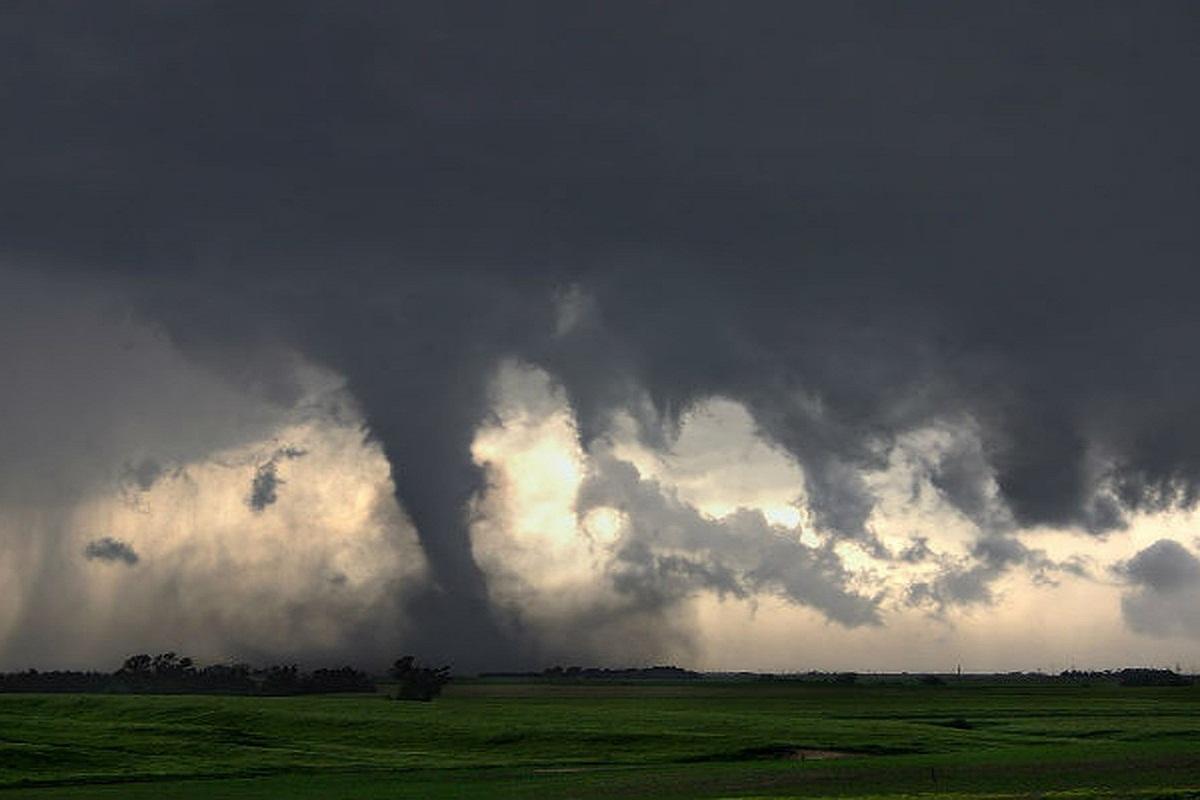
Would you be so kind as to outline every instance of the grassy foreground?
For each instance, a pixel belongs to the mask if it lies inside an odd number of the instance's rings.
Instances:
[[[0,800],[20,798],[633,798],[873,796],[930,795],[985,797],[1023,796],[1200,798],[1200,687],[1141,688],[1041,686],[845,687],[775,683],[758,684],[590,685],[479,682],[453,685],[435,704],[393,702],[380,696],[258,697],[54,695],[0,695]]]

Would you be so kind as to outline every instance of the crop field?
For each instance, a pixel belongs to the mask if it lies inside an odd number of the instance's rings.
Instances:
[[[1047,686],[837,686],[789,683],[586,684],[482,681],[455,683],[434,703],[398,702],[381,695],[278,697],[63,695],[0,695],[0,800],[23,798],[755,798],[876,796],[1200,798],[1200,687],[1146,688]]]

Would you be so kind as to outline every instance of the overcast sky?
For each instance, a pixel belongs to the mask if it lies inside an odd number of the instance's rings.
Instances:
[[[715,3],[35,2],[0,9],[0,667],[109,666],[131,651],[176,649],[203,658],[347,660],[376,667],[407,651],[469,669],[667,662],[722,669],[1049,669],[1200,662],[1200,319],[1197,315],[1200,15],[1193,3]]]

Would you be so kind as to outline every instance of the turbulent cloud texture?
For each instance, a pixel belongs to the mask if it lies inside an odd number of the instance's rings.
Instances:
[[[0,331],[0,497],[20,514],[119,485],[134,495],[153,492],[179,465],[200,465],[230,447],[261,448],[312,401],[311,374],[337,376],[369,441],[387,462],[396,518],[410,521],[427,571],[401,615],[442,654],[496,664],[519,664],[539,651],[481,563],[473,532],[490,487],[472,449],[494,410],[488,388],[504,363],[531,364],[558,388],[594,470],[581,485],[583,508],[626,504],[625,534],[607,574],[617,595],[654,604],[695,592],[780,595],[849,626],[878,622],[879,593],[857,587],[847,551],[884,563],[930,561],[923,548],[900,551],[882,532],[879,477],[914,437],[953,428],[953,443],[909,460],[915,483],[973,526],[972,542],[911,588],[913,600],[936,606],[989,602],[992,583],[1016,567],[1061,573],[1021,537],[1036,527],[1115,536],[1138,514],[1193,509],[1200,494],[1200,368],[1194,307],[1200,202],[1194,188],[1200,112],[1187,98],[1200,56],[1197,12],[1190,3],[932,4],[899,9],[874,3],[643,4],[329,3],[43,3],[10,3],[0,14],[0,80],[6,100],[0,199]],[[793,461],[807,542],[751,508],[715,521],[602,450],[603,440],[628,421],[643,448],[669,453],[690,413],[718,397],[746,411],[758,437]],[[267,525],[285,501],[278,457],[265,458],[239,496],[252,517]],[[44,543],[71,539],[68,521],[46,517],[33,541],[7,533],[6,559],[52,565]]]

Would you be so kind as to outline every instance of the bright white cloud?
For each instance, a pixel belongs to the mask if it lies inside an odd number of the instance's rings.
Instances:
[[[863,475],[877,501],[868,525],[895,558],[886,559],[854,542],[833,542],[811,528],[804,503],[802,470],[790,459],[760,439],[746,410],[720,398],[687,414],[675,443],[663,454],[640,443],[632,420],[619,418],[608,436],[584,453],[579,446],[569,406],[545,373],[510,363],[496,380],[496,420],[479,431],[475,459],[488,465],[490,484],[473,531],[475,551],[497,602],[540,631],[547,652],[611,653],[618,658],[680,656],[699,666],[716,669],[847,669],[875,665],[881,669],[946,670],[961,662],[969,669],[1054,669],[1134,663],[1171,663],[1188,658],[1174,645],[1149,642],[1121,620],[1121,588],[1102,578],[1103,567],[1146,545],[1149,525],[1165,522],[1181,530],[1192,524],[1180,515],[1133,518],[1129,532],[1100,539],[1075,532],[1033,531],[1018,538],[981,454],[977,433],[969,421],[948,422],[900,438],[885,469]],[[616,554],[638,537],[639,526],[658,526],[657,547],[671,540],[672,517],[633,505],[619,493],[577,509],[580,492],[609,458],[628,465],[667,497],[736,535],[738,511],[759,513],[809,546],[833,545],[846,569],[845,587],[866,594],[883,593],[882,626],[831,625],[827,612],[761,585],[748,595],[721,590],[723,576],[709,573],[673,603],[670,624],[646,619],[640,633],[633,607],[612,586],[629,578]],[[929,606],[910,607],[905,595],[915,583],[932,581],[959,569],[986,593],[972,604],[947,603],[931,618]],[[621,631],[638,641],[653,624],[669,632],[659,648],[625,649],[603,641]],[[684,548],[657,550],[661,556],[694,554],[696,539]],[[661,571],[653,577],[666,588],[674,578]],[[801,586],[817,576],[800,575]]]

